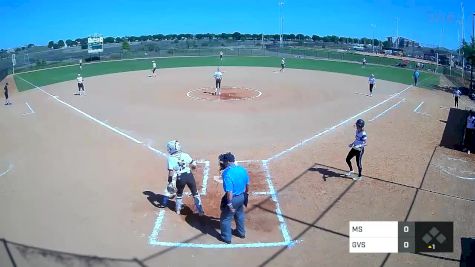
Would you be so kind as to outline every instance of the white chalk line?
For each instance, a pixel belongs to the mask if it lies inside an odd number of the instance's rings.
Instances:
[[[372,106],[365,110],[335,125],[316,134],[311,137],[306,139],[287,149],[267,159],[266,161],[270,161],[278,158],[287,153],[292,151],[321,136],[328,133],[345,124],[366,113],[398,96],[403,93],[409,89],[413,87],[413,85],[411,85],[406,88],[377,104]]]
[[[420,112],[418,111],[420,107],[424,104],[424,101],[422,101],[414,110],[415,113],[420,114],[426,116],[430,116],[430,114],[422,112]]]
[[[0,177],[5,175],[13,169],[13,164],[9,163],[8,169],[5,171],[1,173],[0,172]]]
[[[210,249],[229,248],[255,248],[278,247],[286,246],[291,247],[299,242],[291,240],[286,223],[283,217],[277,197],[277,194],[273,186],[271,179],[270,172],[267,165],[267,161],[260,161],[266,174],[266,181],[269,188],[269,192],[254,192],[253,195],[271,195],[271,199],[275,202],[276,208],[276,213],[281,231],[284,238],[284,242],[259,242],[239,244],[213,244],[195,243],[175,242],[159,241],[158,237],[165,215],[165,210],[161,210],[158,214],[154,227],[150,236],[149,237],[149,244],[155,246],[179,247],[186,248],[206,248]],[[242,161],[238,161],[235,163],[244,162],[258,162],[255,160],[246,160]]]
[[[34,114],[35,112],[28,103],[29,102],[24,103],[26,104],[30,111],[30,112],[22,114],[22,116],[31,115],[29,114]]]
[[[450,171],[452,170],[456,170],[456,168],[451,167],[447,167],[440,165],[434,165],[438,168],[443,172],[449,175],[460,179],[467,180],[475,180],[475,177],[470,177],[460,176],[455,174]],[[460,171],[463,172],[469,173],[473,173],[475,172]]]
[[[204,164],[203,176],[202,187],[201,195],[206,195],[207,191],[207,186],[209,175],[210,166],[210,162],[209,161],[205,161]]]
[[[401,100],[395,104],[384,111],[368,121],[371,122],[382,116],[388,112],[389,111],[396,107],[402,102],[405,100],[403,99]]]
[[[271,194],[271,198],[275,203],[276,207],[275,211],[278,219],[279,220],[279,224],[284,240],[285,243],[291,243],[292,241],[289,233],[288,228],[281,211],[280,206],[277,195],[277,193],[274,188],[272,181],[272,179],[269,168],[268,167],[268,161],[263,159],[262,163],[266,176],[266,181],[268,185],[270,194]]]

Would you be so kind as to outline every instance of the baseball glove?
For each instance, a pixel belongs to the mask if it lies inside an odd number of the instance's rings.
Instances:
[[[166,191],[167,189],[167,192],[171,195],[175,195],[177,191],[176,184],[174,182],[170,182],[167,186]]]

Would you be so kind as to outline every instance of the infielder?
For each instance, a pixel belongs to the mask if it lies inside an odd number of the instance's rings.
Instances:
[[[84,88],[83,81],[84,81],[80,74],[79,73],[77,77],[78,89],[78,95],[82,95],[83,92],[85,96],[86,94]]]
[[[198,213],[200,216],[204,215],[204,212],[199,194],[197,191],[195,180],[190,168],[195,169],[196,167],[196,163],[190,156],[190,155],[181,151],[181,147],[179,142],[175,140],[167,142],[167,150],[169,154],[168,161],[168,183],[166,195],[162,204],[167,207],[168,198],[175,193],[175,187],[176,189],[176,211],[179,216],[183,206],[183,201],[182,199],[185,186],[188,186],[194,198],[194,202]]]
[[[7,82],[4,87],[5,104],[5,105],[9,105],[13,104],[9,101],[8,86],[8,82]]]
[[[157,67],[156,62],[154,61],[152,61],[152,74],[155,78],[156,76],[156,72],[155,74]]]
[[[454,102],[455,107],[458,107],[459,98],[461,95],[461,91],[457,88],[456,88],[453,93],[455,104]]]
[[[285,68],[285,58],[282,58],[281,63],[281,67],[280,72],[283,72]]]
[[[364,152],[364,148],[367,144],[367,135],[364,129],[365,123],[363,119],[358,119],[355,124],[357,129],[355,136],[355,141],[348,146],[351,148],[346,158],[346,162],[348,165],[350,170],[347,174],[348,177],[352,177],[354,181],[355,180],[360,180],[362,175],[362,159]],[[356,156],[357,165],[358,169],[358,177],[354,177],[353,174],[354,174],[351,159]]]
[[[223,76],[222,71],[221,73],[219,66],[213,76],[215,79],[215,91],[214,95],[220,95],[221,86],[222,76]]]
[[[374,74],[371,74],[369,77],[369,81],[368,79],[369,85],[369,89],[370,93],[369,96],[372,96],[373,89],[376,82]]]

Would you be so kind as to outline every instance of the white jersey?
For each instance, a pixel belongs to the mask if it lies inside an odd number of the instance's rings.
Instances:
[[[369,84],[373,84],[374,85],[376,81],[374,77],[369,77]]]
[[[157,63],[153,62],[152,66],[155,70],[156,66],[156,64]]]
[[[285,60],[283,58],[281,61],[282,66],[283,65],[285,65]]]
[[[457,89],[458,90],[455,90],[453,94],[454,94],[454,97],[460,97],[461,95],[461,91]]]
[[[367,135],[365,131],[360,131],[356,130],[355,139],[355,140],[352,145],[353,148],[357,150],[360,150],[366,146],[367,139]]]
[[[213,77],[217,80],[221,80],[223,75],[222,72],[218,71],[216,71],[213,76],[215,76]]]
[[[169,155],[168,160],[168,170],[170,170],[174,171],[176,175],[179,175],[185,173],[190,173],[191,171],[189,165],[192,164],[193,160],[189,154],[182,152],[178,152],[172,155]]]
[[[81,76],[77,77],[77,82],[79,83],[83,83],[83,77],[79,77]]]

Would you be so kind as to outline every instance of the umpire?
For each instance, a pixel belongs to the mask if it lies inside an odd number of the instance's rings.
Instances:
[[[219,155],[220,170],[222,170],[223,186],[225,193],[221,201],[221,207],[220,224],[221,234],[219,239],[227,244],[231,244],[231,238],[233,234],[241,238],[245,238],[245,219],[244,206],[247,206],[249,185],[249,176],[247,170],[244,168],[235,164],[235,156],[229,152],[228,153]],[[231,222],[234,217],[236,225],[236,230],[232,231],[231,228]]]

